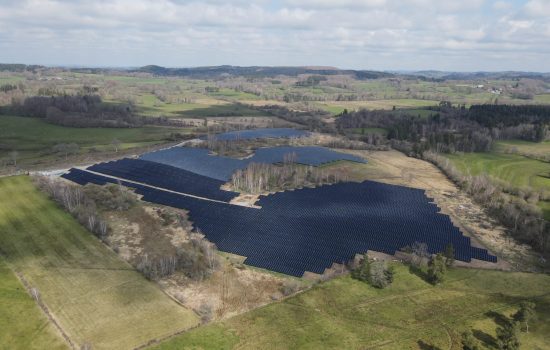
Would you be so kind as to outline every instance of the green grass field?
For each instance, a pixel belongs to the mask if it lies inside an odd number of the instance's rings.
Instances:
[[[78,346],[87,342],[95,349],[131,349],[152,339],[169,335],[196,325],[199,319],[193,312],[180,306],[163,293],[155,284],[148,281],[81,226],[67,213],[35,189],[29,177],[20,176],[0,179],[0,249],[8,264],[23,275],[30,285],[40,291],[42,301],[46,304],[63,329]],[[3,299],[0,304],[4,305],[8,300]]]
[[[548,163],[512,154],[490,153],[467,153],[463,154],[455,154],[447,156],[461,171],[475,175],[484,173],[504,181],[516,187],[522,187],[529,186],[535,189],[546,190],[550,190],[550,178],[544,176],[550,175],[550,163]]]
[[[319,108],[328,112],[332,114],[332,115],[336,115],[342,113],[346,108],[342,106],[333,105],[329,104],[321,103],[323,104],[318,104]]]
[[[522,349],[550,349],[550,276],[524,273],[513,273],[467,269],[455,269],[449,272],[446,283],[435,287],[425,282],[402,265],[397,265],[397,272],[394,284],[383,290],[373,288],[348,276],[338,278],[316,286],[311,290],[285,300],[218,323],[199,328],[160,344],[156,349],[352,349],[460,349],[460,333],[470,327],[489,349],[494,348],[495,330],[501,316],[509,316],[515,311],[519,302],[525,299],[537,302],[538,321],[530,326],[530,332],[521,334]]]
[[[261,116],[266,114],[239,104],[231,103],[210,98],[201,99],[195,103],[166,103],[159,100],[155,95],[150,94],[140,95],[137,103],[138,113],[145,116],[155,116],[178,117],[197,118],[223,116]]]
[[[383,100],[361,101],[343,101],[325,102],[317,104],[319,107],[328,111],[331,113],[336,114],[340,113],[345,109],[351,112],[351,111],[363,109],[374,110],[391,110],[393,107],[407,109],[420,109],[423,107],[434,106],[438,105],[439,101],[429,100],[407,99],[385,99]]]
[[[495,148],[496,152],[486,153],[477,153],[455,154],[446,155],[459,170],[464,173],[473,175],[486,174],[505,182],[516,188],[523,188],[530,187],[536,190],[550,192],[550,163],[528,158],[520,155],[500,153],[503,149],[514,146],[524,152],[541,152],[549,143],[537,144],[519,141],[507,141],[505,142],[499,142]],[[550,220],[550,202],[541,200],[538,204],[546,220]]]
[[[239,100],[253,100],[258,99],[260,98],[256,95],[231,89],[225,88],[223,88],[218,90],[220,91],[208,93],[208,95],[215,97],[224,98],[229,98]]]
[[[238,117],[243,116],[243,117],[264,116],[267,114],[264,112],[249,108],[243,105],[235,104],[220,104],[207,107],[201,108],[196,108],[187,110],[180,113],[179,112],[180,116],[189,117],[201,117],[234,116]]]
[[[16,84],[22,81],[24,81],[24,77],[16,76],[0,76],[0,87],[1,85],[10,84]]]
[[[0,257],[0,349],[68,349],[68,346],[31,297],[25,290],[23,286],[12,271],[8,267]]]
[[[546,104],[550,104],[550,94],[543,94],[539,95],[536,95],[534,98],[534,99],[537,103]]]
[[[501,152],[508,150],[514,150],[522,154],[530,154],[538,156],[550,156],[550,141],[547,141],[538,143],[520,140],[507,140],[497,142],[495,149]]]
[[[10,151],[14,149],[18,151],[22,162],[48,159],[47,155],[55,144],[64,143],[75,143],[79,145],[81,153],[89,151],[93,147],[99,150],[112,150],[112,139],[118,139],[121,143],[119,148],[126,149],[147,146],[165,142],[170,133],[178,132],[183,133],[189,132],[189,129],[160,127],[124,128],[71,128],[46,123],[42,119],[1,115],[0,120],[0,158],[7,156]]]

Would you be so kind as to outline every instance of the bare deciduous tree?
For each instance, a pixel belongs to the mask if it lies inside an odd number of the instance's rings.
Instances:
[[[16,167],[17,167],[17,161],[19,156],[19,152],[16,150],[14,150],[9,153],[9,156],[13,165]]]
[[[111,143],[116,153],[117,153],[121,144],[121,141],[116,138],[114,138]]]
[[[428,248],[426,243],[416,242],[414,242],[410,248],[411,248],[411,262],[415,267],[420,268],[426,265],[429,260],[430,255],[428,252]]]

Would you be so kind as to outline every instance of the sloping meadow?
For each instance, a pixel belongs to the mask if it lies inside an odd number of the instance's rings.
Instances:
[[[41,299],[64,331],[77,347],[89,344],[94,349],[131,349],[157,338],[161,338],[197,325],[200,321],[192,311],[182,307],[168,297],[154,284],[147,280],[76,222],[69,214],[58,208],[56,204],[37,191],[29,178],[23,176],[0,179],[0,249],[9,266],[24,276],[30,286],[38,291]]]

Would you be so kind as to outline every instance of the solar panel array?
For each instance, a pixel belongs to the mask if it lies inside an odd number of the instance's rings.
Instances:
[[[249,139],[272,138],[294,138],[301,137],[309,135],[309,132],[290,128],[257,128],[259,129],[244,130],[227,132],[214,135],[214,138],[218,140],[242,140]],[[207,139],[204,135],[203,139]]]
[[[298,147],[292,146],[282,146],[278,147],[259,148],[252,157],[243,160],[226,157],[209,155],[209,151],[206,149],[183,147],[175,147],[145,154],[139,157],[141,159],[166,164],[216,179],[224,181],[228,181],[236,170],[245,168],[251,163],[267,163],[274,164],[283,162],[285,155],[292,153],[296,154],[296,162],[305,165],[318,166],[326,163],[343,160],[365,163],[367,162],[363,158],[353,155],[334,151],[328,148],[313,146]]]
[[[295,162],[301,164],[315,166],[337,161],[344,160],[362,163],[368,162],[359,156],[334,151],[328,148],[315,146],[303,146],[299,147],[291,146],[280,146],[276,147],[261,148],[256,151],[253,157],[249,158],[249,162],[262,163],[282,163],[286,154],[295,154],[296,158]]]
[[[306,271],[321,273],[334,263],[347,262],[357,254],[372,250],[390,254],[417,241],[426,243],[430,253],[442,252],[448,243],[453,243],[456,259],[467,262],[474,258],[487,261],[496,262],[496,258],[483,249],[471,246],[470,238],[463,236],[446,215],[440,214],[437,206],[430,202],[423,191],[409,188],[368,181],[361,183],[343,183],[311,189],[303,189],[264,196],[259,201],[260,209],[250,208],[203,200],[131,184],[146,201],[188,210],[191,221],[222,251],[246,256],[245,264],[300,277]],[[102,181],[97,175],[73,170],[65,177],[79,183]]]
[[[61,177],[76,183],[80,185],[85,185],[89,183],[100,185],[104,185],[108,183],[118,183],[115,179],[110,178],[91,173],[87,171],[75,168],[71,168],[68,173],[63,174]],[[121,183],[125,186],[131,187],[129,183]]]
[[[88,168],[89,170],[100,173],[142,183],[161,188],[206,198],[228,202],[239,193],[219,190],[225,182],[171,166],[139,159],[131,159],[125,158],[120,160],[96,164]]]
[[[169,165],[190,171],[201,175],[210,177],[218,180],[227,181],[236,170],[241,169],[246,166],[242,160],[226,157],[209,155],[209,150],[201,148],[183,147],[174,147],[162,150],[141,155],[140,159],[146,160]]]

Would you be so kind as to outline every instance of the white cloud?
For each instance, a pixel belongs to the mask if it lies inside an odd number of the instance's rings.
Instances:
[[[550,20],[547,18],[550,17],[550,1],[546,0],[530,0],[525,6],[525,12],[529,15],[535,17],[547,17],[546,21]]]
[[[376,7],[380,7],[387,4],[388,0],[286,0],[285,2],[286,4],[294,7],[311,8],[319,9],[334,8],[350,8],[365,7],[369,8]]]
[[[498,11],[508,11],[512,9],[513,7],[513,6],[510,2],[506,1],[495,1],[493,4],[492,8]]]
[[[156,64],[175,66],[186,66],[211,64],[332,65],[344,67],[382,69],[511,69],[550,70],[549,62],[550,22],[545,14],[550,14],[550,0],[531,0],[521,7],[502,0],[463,0],[459,1],[423,0],[283,0],[277,3],[267,0],[250,2],[243,0],[230,1],[108,0],[95,1],[43,0],[0,1],[0,61],[53,64],[127,65]],[[498,65],[483,66],[488,59],[500,56]],[[520,52],[530,59],[521,59]],[[494,13],[486,8],[498,9]]]

